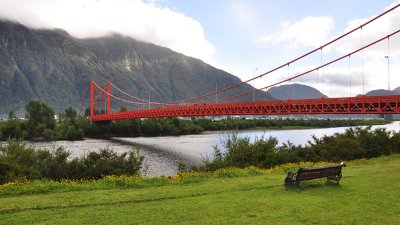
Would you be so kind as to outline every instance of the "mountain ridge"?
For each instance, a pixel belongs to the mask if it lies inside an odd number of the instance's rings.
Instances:
[[[400,95],[400,92],[395,89],[391,90],[381,89],[375,89],[370,91],[365,94],[367,96],[381,96],[396,95]],[[362,94],[358,94],[357,97],[363,96],[362,95]],[[399,90],[400,90],[400,87],[396,88]]]
[[[94,80],[98,83],[110,81],[123,90],[146,99],[150,96],[152,101],[174,101],[207,93],[215,90],[216,84],[219,89],[239,83],[240,79],[231,74],[211,66],[197,59],[175,52],[170,49],[153,44],[135,40],[129,37],[115,34],[99,38],[81,39],[73,38],[65,31],[59,29],[53,30],[44,29],[35,30],[14,22],[0,20],[0,98],[5,100],[0,106],[0,116],[5,115],[11,110],[23,115],[25,103],[32,99],[42,100],[59,112],[71,105],[75,108],[78,108],[88,90],[90,80]],[[253,90],[253,87],[248,84],[244,84],[239,87],[217,95],[222,97]],[[268,93],[256,92],[256,100],[272,98]],[[246,96],[235,101],[251,101],[252,96]],[[211,96],[202,101],[210,100],[216,97]],[[121,105],[114,105],[115,111]]]
[[[295,84],[289,84],[273,87],[267,90],[267,93],[271,94],[272,97],[276,99],[282,100],[291,99],[306,99],[319,98],[323,97],[327,98],[328,97],[316,89],[310,86],[301,84],[293,83]]]

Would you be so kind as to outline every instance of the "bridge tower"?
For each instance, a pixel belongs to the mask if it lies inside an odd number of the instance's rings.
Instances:
[[[95,115],[95,105],[97,104],[106,103],[106,114],[112,113],[111,112],[111,83],[107,82],[104,89],[99,88],[99,90],[96,96],[96,88],[97,84],[92,80],[90,83],[90,116],[92,119]]]

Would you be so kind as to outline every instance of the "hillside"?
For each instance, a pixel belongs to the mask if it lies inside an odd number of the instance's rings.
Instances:
[[[392,90],[393,91],[399,93],[400,93],[400,86]]]
[[[314,88],[306,85],[298,84],[290,84],[288,85],[282,85],[275,87],[270,88],[267,92],[268,93],[274,98],[276,99],[285,100],[290,98],[291,99],[306,99],[319,98],[323,97],[327,98],[327,96],[322,94],[321,92]]]
[[[31,99],[36,99],[46,102],[57,111],[61,111],[70,105],[77,108],[86,94],[90,80],[101,82],[111,81],[117,86],[130,93],[145,98],[150,94],[153,101],[170,101],[194,96],[215,90],[216,83],[221,88],[240,82],[239,78],[206,64],[200,60],[182,55],[169,49],[152,44],[138,41],[131,38],[118,35],[92,39],[75,39],[63,30],[32,30],[22,25],[6,21],[0,21],[0,98],[2,102],[0,106],[0,117],[12,110],[23,116],[25,102]],[[247,84],[219,96],[224,96],[251,90],[251,86]],[[263,93],[256,93],[256,99],[270,99],[270,95]],[[247,96],[239,100],[249,100],[252,96]],[[119,105],[114,105],[114,109],[118,109]]]
[[[366,93],[365,95],[368,96],[379,96],[394,95],[398,95],[400,94],[396,89],[392,91],[393,90],[376,89],[378,90],[373,90]]]

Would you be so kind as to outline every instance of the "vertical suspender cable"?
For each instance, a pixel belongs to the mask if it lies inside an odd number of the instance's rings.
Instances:
[[[292,93],[292,87],[290,86],[291,84],[290,74],[289,72],[290,68],[290,64],[288,62],[287,67],[287,75],[289,84],[289,88],[288,99],[291,99],[291,93],[292,95],[291,91]]]
[[[363,91],[363,95],[365,95],[365,84],[364,69],[364,50],[363,45],[364,47],[363,42],[363,28],[361,25],[360,31],[361,29],[360,35],[361,33],[361,42],[362,52],[361,50],[362,58],[362,62],[361,60],[362,66],[362,79]]]
[[[253,88],[254,88],[255,88],[255,84],[254,73],[254,68],[253,70],[253,77],[252,75],[253,81],[253,86],[252,84]],[[253,89],[252,98],[252,102],[256,101],[254,100],[255,96],[255,90]]]
[[[388,66],[388,89],[390,92],[390,51],[389,53],[390,49],[389,50],[390,46],[390,40],[388,36],[387,41],[387,62],[388,60],[387,64],[388,62],[387,68]]]
[[[218,84],[216,80],[216,89],[215,87],[216,93],[215,98],[217,105],[218,103],[218,90],[217,92],[218,88]]]
[[[353,96],[352,95],[352,83],[351,72],[350,67],[351,63],[350,58],[350,54],[348,57],[348,67],[349,83],[349,97]]]
[[[150,87],[149,89],[149,94],[148,98],[149,96],[148,103],[148,108],[150,109],[151,108],[150,104],[151,102],[150,91]]]
[[[319,75],[320,71],[321,70],[317,69],[317,90],[321,90],[319,88]]]
[[[321,86],[322,94],[324,94],[324,83],[323,72],[322,68],[320,69],[321,73]],[[320,66],[322,66],[323,61],[322,50],[322,46],[320,49]]]

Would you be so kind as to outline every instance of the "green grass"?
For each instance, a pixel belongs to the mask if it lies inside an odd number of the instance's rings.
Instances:
[[[107,180],[78,182],[68,182],[55,183],[38,181],[37,182],[0,187],[0,224],[400,224],[400,154],[376,159],[351,162],[343,171],[343,177],[339,185],[329,184],[323,179],[303,183],[299,188],[284,188],[283,183],[287,169],[295,170],[296,165],[286,165],[272,170],[264,171],[251,168],[246,171],[236,169],[220,171],[212,175],[206,174],[187,174],[173,179],[159,178],[154,179],[124,178],[111,178]],[[49,184],[56,186],[50,189],[44,187]],[[37,195],[29,186],[39,190]],[[37,184],[43,182],[42,186]]]

